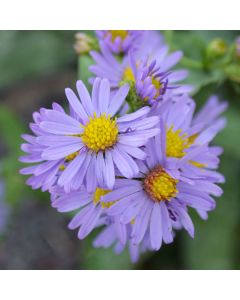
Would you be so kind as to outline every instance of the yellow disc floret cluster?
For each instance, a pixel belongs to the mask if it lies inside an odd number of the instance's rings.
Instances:
[[[185,150],[191,146],[195,141],[199,134],[195,134],[191,136],[187,137],[187,136],[188,135],[184,134],[181,135],[181,131],[180,129],[175,131],[173,130],[173,126],[167,130],[166,149],[166,153],[167,157],[171,157],[180,158],[184,157],[186,154]],[[193,161],[188,161],[194,166],[199,168],[203,168],[207,166],[208,165],[199,162]]]
[[[162,88],[162,84],[160,80],[156,79],[153,75],[152,78],[152,83],[156,89],[156,93],[154,97],[157,98],[160,94],[160,89]]]
[[[96,188],[95,193],[93,195],[93,201],[96,206],[100,201],[100,198],[105,195],[109,193],[110,192],[112,191],[110,190],[105,190],[100,188]],[[101,206],[104,208],[108,208],[112,206],[115,202],[109,202],[107,203],[101,202]]]
[[[152,75],[151,81],[152,79],[152,83],[156,90],[156,92],[154,96],[155,100],[158,96],[159,98],[160,92],[160,90],[162,86],[162,83],[157,79],[153,76]],[[149,99],[148,95],[147,97],[146,97],[142,100],[147,101],[149,100]]]
[[[90,117],[89,120],[85,126],[83,126],[84,130],[82,135],[81,136],[83,143],[90,149],[96,152],[103,151],[111,147],[117,142],[118,134],[118,127],[116,121],[109,116],[108,117],[105,113],[98,117],[97,117],[96,113],[94,113],[94,117]]]
[[[132,67],[127,66],[124,70],[123,73],[123,77],[122,77],[124,81],[130,81],[135,82],[135,77],[133,72],[131,68]]]
[[[170,175],[166,173],[162,166],[159,165],[152,169],[149,173],[145,178],[143,182],[143,186],[145,191],[150,197],[153,201],[157,201],[158,202],[167,200],[169,201],[174,197],[177,195],[178,191],[176,186],[178,182],[179,181],[175,179],[170,176]]]
[[[170,157],[181,158],[186,154],[185,149],[186,149],[191,145],[188,138],[185,134],[181,135],[181,129],[174,131],[172,126],[167,130],[166,149],[166,153],[167,157]]]
[[[113,43],[114,41],[117,37],[120,37],[123,41],[128,35],[128,31],[126,30],[111,30],[107,31],[111,34],[111,39]]]

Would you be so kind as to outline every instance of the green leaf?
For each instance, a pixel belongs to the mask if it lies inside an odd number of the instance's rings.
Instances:
[[[22,154],[20,149],[21,139],[20,135],[26,130],[16,115],[4,106],[0,106],[0,132],[7,147],[8,152],[2,163],[3,167],[3,174],[5,183],[6,193],[6,198],[8,202],[15,205],[26,192],[27,188],[24,182],[25,178],[19,174],[19,170],[22,166],[20,162],[18,161],[18,157]]]
[[[240,124],[240,111],[235,109],[232,105],[229,108],[224,115],[227,119],[227,125],[225,129],[215,138],[214,143],[223,147],[225,152],[226,152],[226,155],[230,155],[236,159],[240,159]]]
[[[93,64],[93,61],[91,57],[87,54],[83,54],[79,56],[78,61],[78,79],[81,79],[88,88],[90,90],[89,78],[94,75],[89,71],[89,66]]]
[[[230,65],[225,68],[225,72],[229,79],[237,83],[240,83],[240,64],[232,64]]]

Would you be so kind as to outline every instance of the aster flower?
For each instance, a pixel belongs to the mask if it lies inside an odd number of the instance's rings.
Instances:
[[[166,156],[174,158],[178,160],[185,160],[186,164],[182,165],[182,171],[187,173],[189,178],[191,170],[193,178],[200,177],[207,173],[211,176],[218,182],[224,182],[224,177],[213,169],[217,169],[219,162],[218,156],[222,153],[222,148],[214,146],[200,147],[210,143],[219,131],[225,127],[226,121],[224,117],[218,117],[227,107],[227,103],[225,102],[220,103],[215,95],[210,97],[205,106],[194,117],[195,105],[193,100],[186,95],[182,96],[174,97],[170,100],[166,100],[164,103],[158,104],[152,112],[155,114],[159,115],[164,125],[164,131],[163,133],[166,137]],[[189,159],[184,159],[185,155],[188,158],[196,152],[197,154],[197,160]]]
[[[138,44],[142,37],[144,31],[136,30],[99,30],[95,32],[99,40],[103,42],[109,49],[111,51],[116,54],[123,53],[125,53]]]
[[[218,157],[221,153],[220,147],[211,147],[207,145],[223,126],[216,117],[226,108],[226,104],[220,106],[216,98],[212,97],[208,102],[207,107],[214,105],[216,110],[205,122],[201,122],[201,113],[198,114],[195,120],[195,125],[191,125],[195,106],[193,100],[186,96],[170,101],[165,101],[159,110],[155,107],[151,112],[160,114],[160,134],[150,140],[144,149],[147,155],[146,161],[139,161],[140,172],[136,178],[129,180],[117,179],[118,188],[102,198],[103,203],[107,203],[118,196],[118,200],[108,211],[109,216],[119,216],[122,223],[127,224],[134,219],[132,235],[133,243],[138,244],[149,234],[150,244],[153,249],[157,250],[161,247],[162,241],[170,244],[173,240],[173,229],[185,228],[192,238],[194,235],[194,227],[188,212],[188,207],[194,208],[203,219],[207,219],[207,213],[215,208],[215,202],[212,196],[220,196],[223,192],[216,184],[224,181],[224,177],[214,170],[218,167],[219,161]]]
[[[24,175],[33,175],[27,179],[26,183],[34,189],[41,188],[43,192],[48,190],[57,183],[58,178],[72,157],[71,155],[64,159],[58,159],[49,161],[45,161],[42,157],[42,153],[47,147],[39,143],[37,139],[43,136],[45,133],[40,127],[40,123],[47,119],[45,115],[46,111],[43,107],[39,112],[34,112],[33,117],[34,123],[30,123],[30,128],[34,135],[24,134],[23,133],[22,138],[28,143],[23,143],[21,146],[22,151],[23,151],[27,154],[20,157],[19,160],[24,163],[30,163],[35,165],[21,169],[20,173]],[[57,103],[53,103],[52,107],[53,111],[64,113],[64,109]]]
[[[179,162],[171,158],[166,158],[166,144],[163,135],[150,139],[146,149],[147,157],[146,162],[140,162],[140,168],[139,179],[132,179],[128,180],[117,179],[118,188],[106,195],[102,197],[102,202],[107,203],[118,197],[118,202],[110,207],[107,213],[111,216],[119,216],[122,223],[127,224],[130,220],[134,220],[132,235],[133,242],[138,245],[143,239],[146,234],[149,234],[151,247],[155,250],[159,250],[163,241],[170,244],[173,240],[173,228],[181,226],[186,229],[190,236],[194,237],[194,227],[188,212],[188,206],[200,211],[203,214],[215,209],[215,200],[209,195],[220,196],[222,191],[214,182],[212,179],[207,176],[197,179],[192,180],[191,184],[186,181],[180,170],[186,158]],[[192,155],[195,159],[196,154]],[[161,127],[163,131],[163,123]]]
[[[145,158],[145,154],[140,148],[145,145],[149,138],[156,135],[159,131],[155,126],[160,121],[157,116],[146,117],[150,110],[150,107],[145,107],[133,113],[119,117],[115,116],[122,106],[129,89],[128,85],[122,86],[114,95],[110,95],[110,85],[107,79],[102,79],[97,78],[94,83],[91,97],[82,81],[77,81],[77,88],[81,101],[71,89],[66,89],[66,95],[70,105],[71,116],[67,115],[64,111],[58,111],[55,109],[42,109],[35,119],[35,124],[31,124],[31,128],[36,135],[33,139],[28,137],[30,144],[22,145],[22,149],[30,154],[25,158],[21,158],[21,161],[29,162],[32,158],[34,162],[41,162],[40,167],[33,166],[23,169],[21,173],[26,174],[33,173],[34,176],[39,174],[39,167],[44,175],[46,171],[54,166],[54,170],[50,177],[46,179],[49,188],[49,181],[57,182],[58,185],[64,187],[66,191],[77,190],[82,184],[86,185],[89,191],[95,190],[97,186],[111,189],[115,181],[115,166],[121,175],[127,178],[131,178],[135,176],[139,170],[135,160],[136,158],[141,160]],[[37,158],[34,158],[37,150]],[[38,179],[33,177],[34,181]],[[38,182],[39,187],[42,184]]]
[[[92,50],[90,53],[96,64],[89,67],[90,71],[97,76],[108,78],[113,89],[118,87],[125,82],[128,82],[133,87],[137,97],[142,101],[152,104],[157,101],[161,100],[163,95],[169,90],[171,90],[171,94],[180,94],[192,91],[192,87],[187,85],[176,86],[176,83],[186,78],[188,74],[187,70],[169,71],[182,58],[182,51],[177,51],[167,56],[168,51],[168,47],[164,45],[160,46],[156,52],[152,49],[144,48],[134,52],[130,51],[127,56],[124,57],[122,61],[117,60],[108,49],[105,44],[100,42],[101,53]],[[93,77],[89,82],[93,83]],[[153,52],[149,53],[151,49]]]

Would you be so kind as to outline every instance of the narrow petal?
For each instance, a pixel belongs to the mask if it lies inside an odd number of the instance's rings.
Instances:
[[[166,204],[164,202],[160,202],[161,211],[162,221],[163,240],[167,245],[173,241],[172,228],[172,224],[170,219],[168,210]]]
[[[139,170],[137,165],[130,156],[125,153],[121,151],[116,147],[115,147],[113,151],[113,157],[114,163],[115,165],[123,176],[127,178],[132,178],[137,174]]]
[[[108,113],[113,116],[119,111],[122,106],[129,91],[129,85],[127,84],[119,88],[115,95],[112,99],[110,103],[109,110],[108,108]]]
[[[153,205],[152,204],[149,200],[145,200],[145,204],[144,204],[139,212],[138,217],[136,220],[134,225],[133,226],[133,234],[134,242],[137,244],[139,244],[142,240],[148,228],[151,214]]]
[[[43,151],[42,156],[43,159],[48,160],[54,160],[61,159],[81,149],[82,145],[82,143],[80,142],[75,144],[66,145],[55,147],[50,147]]]
[[[150,237],[151,245],[154,250],[159,250],[162,244],[162,218],[161,209],[159,203],[154,203],[150,221]]]
[[[102,208],[99,206],[98,205],[95,209],[95,210],[90,216],[89,214],[88,222],[83,224],[80,228],[80,229],[78,233],[78,237],[79,239],[83,239],[93,230],[97,223],[97,222],[99,219],[102,212]]]
[[[110,151],[107,151],[105,154],[106,171],[105,178],[106,184],[109,189],[112,189],[114,185],[115,179],[115,173],[113,161],[112,155]]]
[[[91,159],[91,154],[87,153],[85,157],[84,161],[81,166],[81,172],[77,172],[73,179],[72,184],[72,188],[75,190],[79,189],[81,186],[85,178],[86,173],[88,169]]]
[[[53,122],[44,121],[40,123],[40,128],[47,132],[55,134],[65,135],[68,134],[68,135],[79,134],[82,132],[82,128],[79,126],[75,126],[69,125]]]
[[[100,113],[108,113],[108,110],[110,98],[110,85],[108,80],[103,78],[100,84],[99,91],[99,101],[98,105],[100,110]]]
[[[115,220],[116,231],[119,241],[124,245],[125,245],[127,240],[127,236],[126,225],[122,224],[119,220],[118,218],[116,219]]]
[[[79,213],[75,215],[68,225],[68,228],[72,230],[75,229],[81,225],[82,223],[83,218],[89,215],[95,208],[95,207],[93,203],[89,205],[88,205],[82,209],[81,209]]]
[[[67,166],[67,167],[63,172],[59,178],[58,183],[61,186],[63,186],[70,182],[75,175],[80,169],[86,157],[86,154],[84,153],[80,154]]]
[[[99,107],[98,102],[99,104],[98,96],[99,98],[99,89],[101,80],[100,78],[96,78],[94,81],[92,91],[92,101],[94,112],[98,112],[99,111]]]
[[[75,113],[79,116],[81,120],[86,121],[88,120],[88,116],[86,112],[83,107],[78,98],[75,94],[71,89],[67,88],[66,90],[65,88],[65,92],[70,105]]]
[[[181,51],[177,51],[169,55],[165,58],[161,64],[161,71],[164,72],[168,70],[176,64],[177,64],[182,57],[183,55]]]
[[[58,111],[47,109],[46,109],[44,113],[44,114],[48,119],[49,121],[59,123],[64,123],[64,124],[72,126],[77,127],[79,126],[79,122],[71,117],[67,115],[64,113]]]
[[[118,121],[119,123],[123,122],[127,122],[132,121],[139,118],[144,116],[149,113],[150,109],[151,108],[146,106],[142,108],[133,113],[127,114],[126,115],[119,118],[118,117]]]
[[[97,184],[97,179],[95,170],[96,168],[96,157],[95,153],[93,153],[91,159],[88,170],[87,169],[86,182],[87,191],[90,192],[94,192],[96,190]]]
[[[94,112],[92,101],[88,91],[86,87],[82,81],[80,80],[78,80],[76,86],[77,86],[77,90],[82,104],[84,109],[88,115],[93,116],[93,112]]]
[[[138,159],[143,160],[146,158],[146,153],[140,149],[132,146],[124,145],[119,144],[118,146],[120,150],[126,152],[131,156]]]

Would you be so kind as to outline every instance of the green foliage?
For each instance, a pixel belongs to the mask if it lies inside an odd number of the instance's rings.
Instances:
[[[58,70],[61,66],[75,60],[75,54],[72,46],[73,42],[73,36],[74,32],[70,31],[0,31],[0,38],[1,43],[0,52],[0,68],[1,72],[0,81],[0,86],[8,85],[12,82],[18,80],[22,80],[30,76],[39,76],[39,74],[45,74],[54,70]]]
[[[239,31],[172,31],[164,32],[166,40],[169,45],[171,50],[179,50],[183,51],[184,56],[178,67],[181,68],[188,68],[190,75],[185,82],[192,84],[195,88],[194,94],[198,93],[198,92],[210,84],[214,84],[218,85],[222,83],[227,79],[239,82],[239,72],[240,64],[235,63],[235,42],[236,36],[240,35]]]
[[[23,199],[19,198],[26,193],[27,188],[24,182],[24,177],[19,175],[19,170],[21,166],[20,162],[18,162],[18,158],[21,154],[20,146],[21,142],[21,134],[25,131],[24,125],[20,121],[15,114],[5,107],[0,105],[0,129],[1,135],[7,147],[8,152],[6,156],[2,162],[3,166],[3,174],[5,182],[6,194],[6,198],[9,203],[14,204]]]
[[[93,61],[91,57],[87,54],[81,54],[83,55],[79,55],[78,62],[78,79],[81,79],[88,88],[90,91],[90,86],[89,79],[92,75],[92,73],[88,69],[91,64],[93,64]]]

